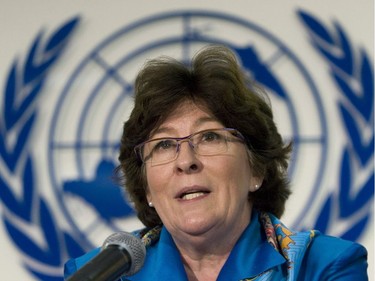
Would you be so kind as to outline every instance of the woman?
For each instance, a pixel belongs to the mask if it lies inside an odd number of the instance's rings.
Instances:
[[[139,218],[147,228],[134,234],[143,238],[147,246],[147,254],[144,266],[138,273],[123,280],[297,280],[367,280],[366,267],[366,250],[358,244],[323,235],[316,231],[294,232],[286,228],[278,219],[283,213],[290,190],[286,172],[291,145],[284,145],[275,125],[271,109],[265,96],[246,80],[232,52],[222,46],[210,46],[200,51],[193,60],[190,68],[172,58],[161,58],[149,61],[137,77],[135,85],[135,105],[130,117],[124,126],[119,159],[121,164],[119,168],[126,179],[125,186],[135,206]],[[97,251],[67,263],[66,275],[70,274],[95,254]]]

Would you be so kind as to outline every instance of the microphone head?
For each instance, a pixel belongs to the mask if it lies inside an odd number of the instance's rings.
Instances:
[[[138,272],[141,268],[143,266],[146,254],[146,249],[144,243],[140,239],[129,233],[125,232],[116,232],[107,237],[102,246],[102,250],[106,248],[111,245],[116,245],[123,248],[127,251],[129,255],[131,260],[131,264],[130,269],[122,274],[126,276],[130,276]]]

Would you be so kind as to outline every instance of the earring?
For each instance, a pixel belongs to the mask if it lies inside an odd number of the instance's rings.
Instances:
[[[258,190],[260,186],[257,184],[255,186],[255,190]]]
[[[153,203],[151,202],[148,203],[148,204],[150,208],[154,207]]]

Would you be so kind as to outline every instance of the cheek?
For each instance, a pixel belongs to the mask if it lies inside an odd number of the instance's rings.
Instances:
[[[248,191],[251,178],[250,168],[249,164],[246,160],[241,157],[236,156],[224,157],[220,160],[209,162],[206,166],[206,171],[210,171],[210,178],[214,180],[217,184],[222,185],[229,186],[229,193],[234,188],[238,190],[242,193],[242,189]]]
[[[166,169],[160,169],[157,167],[148,167],[145,171],[145,175],[147,183],[148,189],[148,193],[154,193],[160,191],[165,185],[165,180],[163,179],[167,178],[166,171]]]
[[[247,159],[248,158],[242,157],[237,157],[234,162],[230,164],[228,162],[227,171],[225,175],[225,176],[232,180],[235,184],[239,190],[242,190],[247,193],[249,191],[249,187],[251,180],[251,170],[250,165]]]

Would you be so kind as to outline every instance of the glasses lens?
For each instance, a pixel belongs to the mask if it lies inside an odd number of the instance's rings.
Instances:
[[[199,132],[192,137],[192,141],[194,145],[195,152],[200,155],[213,155],[225,152],[227,151],[227,140],[229,136],[227,131],[220,129],[216,129],[212,130],[206,130],[202,132]]]
[[[149,160],[154,164],[166,162],[174,159],[176,155],[177,151],[177,141],[173,139],[155,139],[157,140],[152,140],[146,143],[145,142],[143,156],[144,154],[144,162],[145,162]]]

